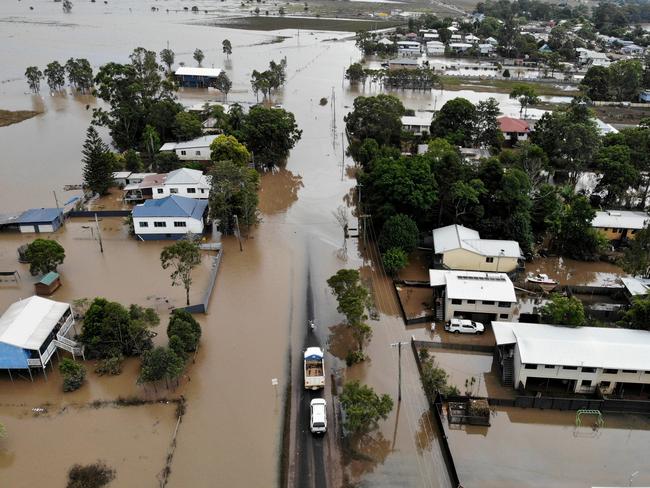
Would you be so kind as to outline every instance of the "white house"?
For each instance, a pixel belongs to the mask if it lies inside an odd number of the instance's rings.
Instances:
[[[516,270],[523,257],[518,241],[508,240],[481,239],[478,231],[459,225],[449,225],[433,230],[434,258],[434,263],[449,269],[498,272],[512,272]]]
[[[204,229],[204,218],[208,205],[208,201],[172,195],[165,198],[147,200],[143,203],[135,206],[132,212],[134,231],[137,237],[143,240],[176,239],[182,238],[189,233],[201,235]]]
[[[621,48],[621,52],[624,54],[635,56],[642,55],[644,52],[644,48],[635,44],[630,44]]]
[[[397,44],[398,52],[403,55],[419,55],[421,52],[421,46],[419,42],[415,41],[399,41],[395,44]]]
[[[609,241],[616,241],[626,239],[630,240],[635,238],[637,232],[645,228],[650,222],[650,217],[646,212],[640,211],[618,210],[607,210],[603,211],[597,211],[591,225],[605,236]]]
[[[470,33],[464,37],[465,42],[472,43],[477,43],[480,41],[479,37],[476,36]]]
[[[186,168],[180,168],[169,173],[164,177],[162,183],[156,186],[152,187],[152,198],[157,199],[164,198],[171,195],[176,195],[189,198],[202,199],[208,199],[211,186],[208,178],[202,171]]]
[[[607,56],[607,54],[603,52],[599,52],[591,50],[584,48],[576,48],[576,52],[578,53],[578,61],[582,64],[588,66],[602,66],[607,67],[611,62]]]
[[[587,394],[592,393],[598,388],[605,394],[617,393],[622,395],[626,392],[640,392],[643,386],[650,384],[650,331],[597,327],[580,327],[574,328],[552,325],[494,321],[492,325],[497,345],[497,357],[502,369],[502,380],[515,386],[537,391],[559,390]]]
[[[160,149],[160,152],[169,151],[174,151],[181,161],[206,161],[210,159],[210,145],[218,135],[205,135],[195,139],[178,143],[170,142],[163,144]]]
[[[458,53],[464,52],[472,48],[472,44],[460,42],[453,42],[449,44],[450,49],[455,52]]]
[[[437,320],[446,321],[456,317],[488,322],[492,320],[511,320],[514,312],[517,300],[513,283],[505,273],[492,273],[469,271],[439,270],[430,270],[430,284],[433,289],[434,314]]]
[[[427,55],[432,56],[439,56],[444,55],[445,51],[445,46],[442,42],[438,41],[430,41],[426,43],[426,49]]]
[[[492,44],[486,43],[484,44],[478,44],[479,53],[483,55],[488,55],[493,53],[495,49],[495,48]]]
[[[427,112],[419,112],[412,116],[402,116],[401,119],[403,130],[419,135],[430,132],[430,128],[433,118],[433,113]]]

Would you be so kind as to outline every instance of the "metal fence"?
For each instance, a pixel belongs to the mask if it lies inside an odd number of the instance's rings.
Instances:
[[[413,340],[413,342],[417,348],[431,348],[442,349],[461,350],[475,352],[480,352],[489,354],[493,354],[495,347],[488,345],[470,344],[458,343],[438,342],[418,340]]]
[[[220,267],[223,251],[219,249],[219,251],[213,260],[212,268],[210,273],[209,280],[203,295],[202,301],[197,304],[190,305],[185,307],[178,307],[190,313],[207,313],[210,299],[216,282],[216,278]]]
[[[85,210],[81,211],[75,210],[67,212],[66,217],[93,217],[97,214],[97,217],[126,217],[131,215],[131,210],[94,210],[96,211]]]

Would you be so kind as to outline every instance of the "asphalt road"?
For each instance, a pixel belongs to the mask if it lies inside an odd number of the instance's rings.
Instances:
[[[298,424],[296,431],[296,442],[295,451],[297,459],[295,466],[295,486],[302,488],[304,487],[323,488],[327,487],[327,471],[325,465],[325,445],[328,441],[328,437],[336,434],[330,431],[332,424],[332,404],[328,402],[328,432],[323,435],[313,435],[309,429],[310,411],[310,401],[315,398],[325,397],[325,390],[305,390],[304,385],[304,379],[302,373],[302,350],[301,352],[301,373],[293,382],[295,395],[298,395],[298,407],[295,419]],[[309,347],[323,347],[317,335],[317,330],[312,330],[309,325],[309,321],[314,319],[314,302],[310,274],[308,273],[307,282],[306,299],[307,319],[305,323],[306,331],[303,350]],[[328,386],[327,368],[326,370],[326,389]]]

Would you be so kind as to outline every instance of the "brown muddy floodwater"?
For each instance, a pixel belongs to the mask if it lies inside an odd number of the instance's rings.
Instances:
[[[553,279],[558,280],[561,285],[580,285],[603,286],[620,286],[620,282],[619,278],[627,274],[619,267],[613,264],[601,261],[591,262],[579,261],[560,257],[537,258],[532,263],[526,263],[526,273],[531,273],[536,274],[541,273],[546,274]]]

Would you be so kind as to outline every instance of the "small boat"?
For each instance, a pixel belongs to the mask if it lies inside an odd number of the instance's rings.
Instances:
[[[526,280],[527,282],[539,285],[542,290],[546,292],[550,292],[558,286],[558,281],[551,279],[547,274],[543,274],[539,273],[534,275],[533,274],[529,274]]]

